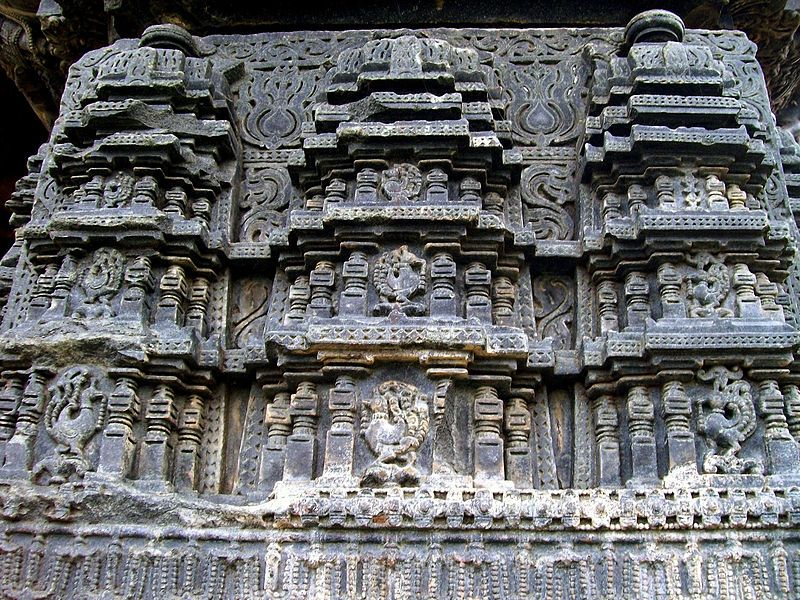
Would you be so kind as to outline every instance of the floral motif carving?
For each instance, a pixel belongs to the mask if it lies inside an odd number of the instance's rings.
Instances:
[[[394,166],[382,172],[380,188],[384,195],[392,202],[405,202],[417,200],[422,187],[422,175],[417,167],[408,163],[403,163]]]
[[[369,485],[393,483],[404,485],[415,484],[419,479],[419,472],[416,466],[417,452],[428,432],[430,421],[428,398],[414,386],[398,381],[386,381],[378,386],[374,398],[368,400],[362,405],[361,432],[369,448],[378,458],[367,468],[362,479],[362,484]]]

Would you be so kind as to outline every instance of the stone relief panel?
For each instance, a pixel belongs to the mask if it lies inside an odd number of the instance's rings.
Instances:
[[[800,395],[797,369],[796,146],[775,132],[752,46],[743,36],[686,30],[676,16],[660,11],[635,18],[625,30],[460,30],[323,32],[199,38],[168,24],[87,56],[73,68],[60,119],[10,203],[19,238],[0,266],[4,310],[0,341],[0,492],[2,592],[13,597],[26,588],[49,595],[140,597],[493,597],[783,597],[797,587],[794,530],[800,520]],[[36,578],[52,566],[52,584]]]

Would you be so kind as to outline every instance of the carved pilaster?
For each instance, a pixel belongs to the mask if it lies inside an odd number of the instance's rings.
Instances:
[[[363,168],[358,173],[356,177],[356,185],[354,201],[360,203],[375,203],[377,200],[377,188],[379,180],[379,174],[375,169],[369,168]]]
[[[625,292],[627,311],[627,321],[628,327],[639,329],[643,328],[645,323],[651,316],[649,300],[649,295],[650,287],[645,275],[640,272],[631,272],[626,276],[625,283]]]
[[[115,387],[108,400],[108,421],[101,441],[100,458],[97,470],[97,476],[101,478],[116,479],[123,479],[129,476],[136,446],[136,441],[134,433],[134,423],[138,420],[141,406],[136,379],[128,375],[117,377]]]
[[[789,384],[782,388],[788,430],[796,442],[800,443],[800,387],[795,384]]]
[[[55,280],[58,273],[58,269],[55,264],[49,263],[39,275],[36,280],[28,307],[27,312],[27,320],[33,322],[38,321],[44,314],[52,302],[52,296],[55,286]]]
[[[147,209],[151,210],[158,207],[157,204],[159,188],[158,184],[154,177],[147,175],[138,178],[134,185],[131,203],[134,208],[140,207],[142,209]]]
[[[784,397],[776,381],[772,380],[766,380],[759,383],[759,405],[765,428],[764,434],[766,449],[767,469],[770,474],[795,473],[800,469],[800,450],[797,443],[790,433],[784,411]]]
[[[434,168],[427,172],[426,177],[427,184],[426,195],[426,201],[431,204],[438,203],[445,203],[448,199],[448,176],[442,169]]]
[[[44,370],[33,370],[29,375],[23,394],[13,435],[6,444],[5,451],[5,459],[2,473],[7,476],[28,479],[33,461],[33,449],[47,397],[45,386],[47,374]]]
[[[186,314],[186,324],[194,326],[201,337],[205,336],[206,330],[206,313],[210,296],[210,284],[207,278],[201,277],[196,277],[192,283]]]
[[[289,288],[287,299],[287,308],[284,319],[284,325],[291,325],[301,323],[305,318],[308,305],[311,295],[311,288],[309,282],[309,277],[302,275],[296,278],[294,282]]]
[[[164,212],[175,217],[183,218],[185,215],[188,202],[188,197],[186,191],[182,188],[176,186],[166,191],[165,196],[165,201],[163,211]]]
[[[348,480],[352,475],[355,436],[354,427],[356,411],[356,393],[355,382],[352,377],[342,375],[337,378],[335,385],[330,391],[328,406],[331,417],[331,424],[327,434],[323,477],[342,477]]]
[[[704,185],[706,190],[708,206],[710,210],[717,211],[726,211],[730,209],[725,193],[725,183],[721,181],[717,175],[712,173],[706,176]]]
[[[670,263],[663,263],[658,270],[658,282],[662,305],[662,315],[664,319],[686,318],[686,306],[681,294],[682,277],[675,267]]]
[[[690,420],[692,413],[691,402],[684,389],[683,384],[677,381],[669,381],[662,386],[662,403],[665,421],[667,441],[667,449],[669,464],[669,472],[684,471],[697,474],[696,452],[694,435],[690,428]]]
[[[367,291],[367,284],[369,273],[369,265],[366,254],[360,251],[354,251],[343,265],[342,270],[343,289],[341,293],[338,312],[339,316],[366,316]]]
[[[608,221],[622,218],[622,204],[621,199],[617,194],[607,193],[603,196],[602,213],[603,221],[607,223]]]
[[[513,325],[514,319],[514,305],[516,297],[516,286],[509,277],[504,276],[500,276],[495,278],[492,290],[492,298],[493,320],[496,325],[507,326]]]
[[[182,266],[172,265],[167,269],[160,282],[160,296],[155,313],[155,320],[157,324],[180,327],[184,324],[185,310],[185,302],[189,289],[189,283],[184,270]]]
[[[747,210],[746,201],[747,203],[747,193],[745,192],[736,184],[730,183],[727,187],[727,198],[729,202],[730,210],[735,211],[740,211]]]
[[[285,392],[278,392],[266,407],[265,424],[267,428],[267,439],[261,450],[259,485],[259,492],[270,492],[275,484],[282,479],[285,459],[284,455],[288,436],[291,432],[291,417],[289,413],[290,403],[290,395]]]
[[[314,270],[312,270],[309,277],[309,281],[311,293],[309,306],[310,314],[319,318],[329,318],[333,316],[333,308],[332,297],[335,280],[335,272],[333,263],[329,261],[319,261]]]
[[[756,277],[745,264],[736,264],[733,268],[733,274],[732,281],[736,296],[736,301],[738,309],[737,314],[738,318],[760,318],[763,316],[761,306],[761,302],[755,293]]]
[[[345,200],[347,191],[345,180],[335,178],[331,180],[325,189],[325,206],[339,204]]]
[[[638,215],[642,208],[646,206],[647,194],[643,187],[637,183],[628,187],[627,194],[629,213],[632,218]]]
[[[432,286],[430,302],[430,311],[431,317],[456,317],[456,304],[455,281],[457,269],[451,254],[444,252],[436,253],[431,262],[431,274]]]
[[[520,488],[530,488],[532,484],[533,463],[531,452],[531,415],[525,400],[518,397],[513,397],[505,405],[505,420],[504,425],[506,434],[505,455],[505,462],[507,478]]]
[[[190,394],[187,398],[180,415],[178,424],[175,471],[174,479],[177,490],[191,491],[196,489],[199,477],[199,453],[204,427],[204,402],[202,397],[196,394]]]
[[[595,477],[598,487],[616,487],[620,485],[620,455],[619,426],[617,410],[612,397],[606,395],[593,399],[593,406],[595,421],[596,454],[595,459]]]
[[[785,317],[783,309],[778,303],[779,290],[778,285],[770,281],[766,274],[760,272],[756,274],[756,292],[761,301],[761,306],[764,316],[770,319],[781,323],[785,322]]]
[[[119,313],[121,318],[126,318],[143,323],[149,309],[149,293],[154,284],[154,278],[151,269],[151,262],[149,258],[143,256],[135,259],[130,262],[125,272],[126,289],[121,300]]]
[[[145,413],[146,433],[139,461],[139,478],[148,487],[153,487],[157,489],[168,487],[171,468],[171,460],[174,443],[173,434],[177,421],[177,411],[174,392],[171,386],[166,384],[160,384],[155,388]]]
[[[467,203],[481,203],[481,183],[472,177],[465,177],[461,182],[459,186],[459,201]]]
[[[77,279],[78,274],[77,269],[77,261],[72,254],[67,254],[63,259],[62,263],[54,279],[54,287],[51,295],[52,299],[49,307],[43,315],[41,320],[48,321],[66,316],[70,292]]]
[[[648,388],[640,385],[629,389],[627,399],[628,423],[631,445],[632,482],[637,484],[657,482],[657,469],[656,448],[654,432],[654,406],[650,397]]]
[[[502,195],[495,192],[488,192],[484,198],[483,201],[484,210],[488,213],[502,220],[504,216],[504,207],[505,201]]]
[[[476,319],[485,323],[491,323],[492,315],[492,306],[490,293],[492,280],[492,274],[483,263],[475,262],[467,266],[465,273],[466,305],[466,319]]]
[[[319,412],[319,400],[316,390],[316,385],[311,382],[303,382],[298,385],[297,390],[291,397],[289,412],[292,419],[292,431],[287,440],[285,453],[284,476],[284,481],[308,481],[313,478],[317,447],[316,435]]]
[[[4,387],[0,393],[0,458],[1,460],[5,452],[6,443],[10,440],[14,433],[20,407],[23,399],[24,375],[20,373],[7,372],[3,374]]]
[[[618,298],[615,282],[608,280],[600,282],[597,289],[598,301],[598,311],[600,315],[600,330],[601,334],[619,330],[618,303]]]
[[[473,449],[474,465],[474,476],[476,485],[486,482],[502,481],[505,477],[503,441],[501,435],[501,428],[503,420],[503,401],[499,398],[496,388],[489,386],[480,386],[475,393],[473,407],[474,429],[474,445]]]

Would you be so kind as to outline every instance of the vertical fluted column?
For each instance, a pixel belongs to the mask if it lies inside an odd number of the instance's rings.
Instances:
[[[331,424],[327,434],[323,477],[328,477],[348,479],[352,476],[354,453],[354,425],[356,413],[356,391],[355,382],[352,377],[341,375],[336,380],[335,386],[330,390],[328,405],[331,417]]]
[[[632,479],[637,483],[650,483],[657,480],[657,465],[656,448],[654,432],[654,406],[650,397],[648,388],[640,385],[629,389],[627,399],[628,423],[631,445]]]
[[[502,481],[505,477],[503,441],[501,435],[501,428],[503,420],[503,401],[499,398],[496,388],[489,386],[481,386],[475,392],[473,408],[474,428],[474,445],[473,449],[474,471],[474,476],[476,483],[485,482]]]
[[[690,400],[685,391],[682,383],[678,381],[668,381],[662,387],[662,404],[664,413],[667,443],[669,472],[686,471],[697,475],[696,451],[694,435],[690,427],[690,420],[692,412]]]
[[[141,406],[140,399],[138,395],[138,384],[136,379],[129,375],[123,375],[116,379],[115,387],[108,400],[108,420],[101,441],[100,458],[97,470],[98,477],[112,479],[123,479],[129,476],[136,447],[136,441],[134,433],[134,423],[138,420]]]
[[[797,443],[790,433],[784,411],[784,397],[776,381],[772,380],[766,380],[759,383],[759,405],[763,420],[765,429],[764,433],[768,473],[773,474],[796,473],[800,468],[800,450]]]
[[[596,467],[595,471],[597,484],[602,487],[616,487],[620,485],[620,462],[619,425],[617,412],[613,397],[606,395],[594,399],[593,405],[595,420],[596,456]]]
[[[297,390],[291,397],[289,412],[292,419],[292,432],[287,441],[285,454],[284,481],[307,481],[313,478],[317,447],[316,436],[319,412],[319,400],[316,390],[316,385],[311,382],[303,382],[298,385]]]
[[[290,403],[290,395],[286,392],[278,392],[267,405],[266,410],[265,423],[267,430],[267,438],[266,443],[262,444],[260,462],[259,491],[264,492],[270,492],[276,483],[281,480],[283,476],[287,438],[291,432],[291,417],[289,413]]]
[[[177,489],[187,491],[196,490],[199,474],[199,453],[204,427],[204,402],[202,397],[196,394],[191,394],[187,398],[179,418],[177,433],[178,440],[176,449],[175,482]]]

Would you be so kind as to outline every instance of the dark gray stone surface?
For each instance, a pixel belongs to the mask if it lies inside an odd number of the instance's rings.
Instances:
[[[743,34],[686,30],[676,16],[661,11],[640,16],[622,29],[359,31],[195,37],[166,25],[87,55],[73,67],[51,140],[33,159],[13,201],[18,241],[2,262],[0,434],[2,519],[0,589],[5,597],[102,598],[784,598],[800,591],[800,453],[800,390],[796,244],[800,153],[790,136],[776,129],[753,46]]]

